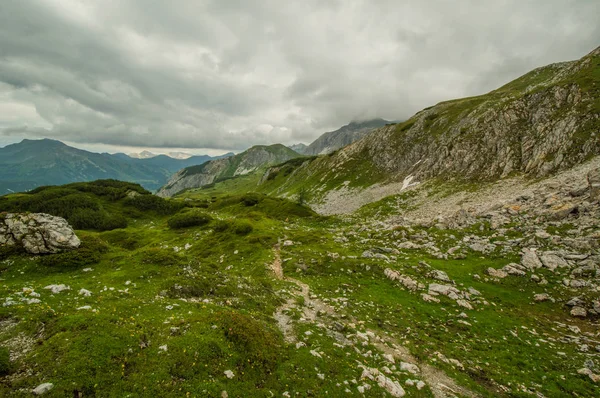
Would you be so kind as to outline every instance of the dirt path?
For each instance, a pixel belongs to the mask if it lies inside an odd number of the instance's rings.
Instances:
[[[280,245],[278,244],[273,248],[274,260],[269,266],[277,279],[287,281],[296,285],[299,290],[298,295],[290,298],[275,311],[274,316],[287,343],[295,343],[297,338],[294,332],[293,319],[287,313],[299,307],[298,296],[303,298],[302,312],[305,319],[311,322],[319,322],[330,325],[339,320],[335,309],[331,306],[318,299],[310,297],[310,286],[296,279],[284,275],[280,253]],[[480,396],[460,386],[442,371],[428,364],[419,361],[411,354],[409,350],[393,338],[385,336],[381,337],[376,331],[368,330],[375,337],[371,342],[383,355],[390,355],[396,360],[417,365],[420,370],[420,374],[436,398],[450,398],[458,396],[473,398]],[[339,333],[338,338],[345,340],[347,344],[355,345]],[[350,321],[356,322],[351,316]]]

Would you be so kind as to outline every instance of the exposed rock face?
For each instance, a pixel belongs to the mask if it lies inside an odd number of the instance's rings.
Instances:
[[[596,168],[598,169],[593,170],[588,173],[587,178],[589,184],[590,194],[590,200],[595,201],[600,201],[600,168]]]
[[[76,249],[81,242],[65,219],[42,213],[22,214],[12,214],[10,213],[0,216],[0,245],[21,245],[28,252],[34,254],[41,254],[56,253],[65,250]]]
[[[182,169],[176,173],[170,178],[168,183],[157,192],[157,196],[169,197],[185,189],[200,187],[214,182],[218,179],[248,174],[264,166],[278,164],[301,155],[288,148],[280,144],[268,146],[255,146],[242,153],[231,157],[210,161],[198,166],[194,166]]]
[[[375,119],[362,122],[353,122],[335,131],[325,133],[318,138],[307,147],[303,149],[303,154],[308,155],[316,155],[327,154],[346,146],[366,136],[377,128],[384,126],[390,122],[382,119]]]

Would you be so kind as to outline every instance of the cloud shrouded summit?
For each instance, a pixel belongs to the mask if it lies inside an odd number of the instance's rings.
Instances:
[[[140,147],[239,149],[261,143],[309,141],[352,120],[380,117],[392,120],[405,118],[422,108],[442,100],[486,92],[540,65],[578,58],[600,44],[600,3],[591,1],[461,1],[323,1],[283,2],[274,0],[248,1],[131,0],[127,1],[34,0],[3,0],[0,4],[0,136],[5,139],[43,136],[77,143]]]

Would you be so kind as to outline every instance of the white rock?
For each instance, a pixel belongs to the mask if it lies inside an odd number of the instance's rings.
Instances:
[[[46,393],[53,389],[54,385],[51,383],[45,383],[38,385],[34,390],[33,388],[32,393],[35,395],[41,395]]]
[[[470,310],[473,310],[473,308],[471,304],[466,300],[462,299],[458,299],[457,301],[456,299],[456,303],[460,306]]]
[[[81,295],[85,297],[90,297],[92,293],[92,292],[86,289],[82,288],[79,292],[79,295]]]
[[[234,374],[231,370],[227,370],[223,372],[228,379],[231,379],[236,376]]]
[[[412,374],[416,374],[420,373],[420,370],[418,366],[410,363],[405,362],[401,362],[400,366],[400,370],[402,371],[406,371]]]
[[[44,289],[51,290],[52,293],[56,294],[61,292],[65,290],[70,290],[70,287],[63,284],[59,284],[59,285],[54,284],[52,285],[45,286]]]
[[[537,268],[541,268],[543,265],[538,257],[535,249],[527,249],[527,248],[523,250],[521,261],[522,265],[528,269],[532,270]]]

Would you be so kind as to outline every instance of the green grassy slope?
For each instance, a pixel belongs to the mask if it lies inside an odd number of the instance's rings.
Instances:
[[[132,209],[123,199],[107,202],[103,183],[78,186],[94,199],[127,219],[127,227],[109,231],[77,230],[85,248],[70,253],[46,256],[0,253],[0,299],[4,304],[9,298],[17,304],[0,307],[0,345],[11,354],[9,376],[0,376],[0,396],[30,396],[30,389],[45,381],[56,385],[47,396],[103,396],[220,397],[224,390],[231,397],[280,396],[287,391],[292,396],[317,396],[326,390],[330,396],[382,396],[384,390],[375,382],[361,378],[362,367],[391,368],[388,376],[399,382],[411,396],[432,397],[431,389],[406,385],[408,379],[423,379],[391,365],[367,333],[373,332],[409,349],[421,367],[427,364],[445,372],[460,385],[485,396],[526,396],[538,392],[547,396],[570,394],[596,396],[599,388],[586,377],[575,373],[586,357],[571,342],[563,340],[558,322],[580,327],[583,332],[594,332],[592,323],[568,318],[560,306],[530,303],[538,285],[527,279],[511,277],[495,283],[472,277],[491,266],[497,268],[517,259],[515,254],[495,252],[485,256],[471,251],[462,259],[440,260],[421,250],[404,250],[384,258],[361,258],[363,251],[389,247],[401,234],[420,235],[421,229],[372,230],[342,219],[320,217],[293,202],[256,193],[217,192],[218,187],[207,189],[211,194],[159,202],[170,211]],[[460,289],[476,288],[484,299],[472,311],[442,297],[442,304],[429,303],[384,276],[384,268],[391,268],[425,282],[428,277],[422,262],[447,273]],[[275,257],[273,247],[286,239],[292,243],[280,247],[284,273],[308,285],[311,299],[330,304],[336,313],[328,315],[318,312],[316,321],[307,320],[307,304],[292,281],[278,280],[268,267]],[[492,236],[486,224],[459,231],[426,229],[443,251],[471,233]],[[288,311],[299,344],[286,342],[272,315],[290,298],[297,305]],[[212,219],[202,226],[175,229],[168,227],[175,211],[179,217],[200,212]],[[71,289],[53,294],[44,287],[54,284],[66,284]],[[24,195],[8,197],[12,207],[23,206]],[[73,259],[84,250],[94,253],[81,262]],[[552,273],[540,270],[539,275],[553,279]],[[111,183],[117,191],[127,186]],[[358,386],[371,386],[361,394]],[[450,358],[459,362],[445,362],[440,358]],[[222,183],[235,184],[235,178]]]

